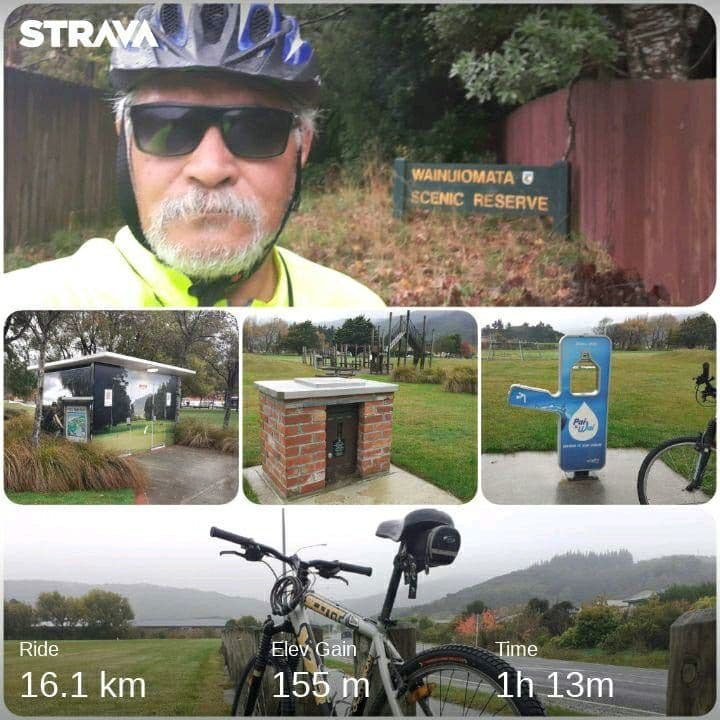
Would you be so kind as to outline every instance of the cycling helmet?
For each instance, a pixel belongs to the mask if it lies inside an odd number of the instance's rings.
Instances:
[[[301,107],[314,107],[319,100],[320,76],[314,52],[310,44],[302,40],[297,19],[283,15],[274,4],[236,3],[232,4],[160,4],[143,6],[136,13],[136,20],[146,21],[157,43],[157,48],[145,43],[138,47],[132,45],[116,47],[111,54],[110,79],[113,87],[120,92],[131,91],[148,78],[167,73],[202,71],[213,71],[275,88]],[[121,121],[117,157],[117,183],[120,209],[133,235],[145,246],[149,247],[141,226],[129,166],[125,123]],[[210,305],[227,294],[228,289],[252,275],[266,258],[267,253],[241,278],[220,278],[214,281],[195,281],[189,292],[198,297],[199,305]],[[277,241],[291,213],[299,204],[301,185],[301,151],[297,149],[296,176],[293,194],[276,233],[273,244]]]
[[[273,85],[304,105],[317,104],[320,84],[319,70],[313,49],[308,42],[302,40],[296,17],[284,16],[274,4],[236,3],[232,4],[159,4],[142,6],[135,15],[138,22],[146,21],[157,43],[157,48],[144,43],[139,48],[132,45],[116,47],[111,54],[110,79],[116,90],[129,91],[150,74],[196,70],[215,71],[262,81]]]

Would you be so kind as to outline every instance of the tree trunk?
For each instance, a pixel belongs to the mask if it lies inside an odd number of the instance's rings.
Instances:
[[[689,52],[692,42],[692,34],[697,28],[703,12],[699,7],[688,5],[632,4],[623,6],[622,11],[628,69],[631,78],[644,79],[662,79],[685,80],[689,74]]]
[[[229,388],[226,388],[224,397],[225,401],[225,410],[223,424],[224,429],[228,428],[230,420],[231,410],[230,403],[231,405],[231,392]]]
[[[47,345],[47,341],[44,336],[40,344],[38,365],[36,387],[36,398],[32,438],[32,447],[38,448],[39,444],[42,417],[45,361]]]

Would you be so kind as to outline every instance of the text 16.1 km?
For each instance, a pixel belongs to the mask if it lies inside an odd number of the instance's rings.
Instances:
[[[21,676],[26,685],[26,692],[20,697],[25,698],[61,698],[80,699],[90,697],[85,691],[85,679],[82,672],[76,672],[71,677],[71,686],[64,690],[60,687],[57,674],[53,672],[44,672],[37,680],[32,672],[27,672]],[[100,699],[131,698],[146,698],[146,687],[145,680],[141,678],[129,678],[112,676],[102,670],[96,682]]]

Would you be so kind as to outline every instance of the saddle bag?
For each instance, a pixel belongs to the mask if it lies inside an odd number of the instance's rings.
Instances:
[[[418,571],[428,571],[430,568],[452,564],[457,556],[460,548],[461,536],[457,529],[449,525],[443,525],[430,528],[419,534],[408,543],[408,550],[414,557]]]

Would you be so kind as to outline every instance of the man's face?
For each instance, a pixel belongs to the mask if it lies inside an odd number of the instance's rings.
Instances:
[[[302,151],[302,163],[306,160],[312,139],[310,131],[291,131],[285,152],[280,156],[263,159],[247,159],[234,156],[226,146],[218,127],[209,128],[193,152],[175,157],[160,157],[142,152],[131,140],[130,153],[131,173],[142,228],[150,245],[162,261],[192,276],[206,279],[228,275],[246,275],[266,253],[278,229],[293,194],[298,148]],[[213,106],[258,105],[289,110],[280,98],[267,92],[241,86],[224,78],[194,75],[191,79],[180,78],[154,86],[144,86],[136,92],[133,105],[164,102]]]

